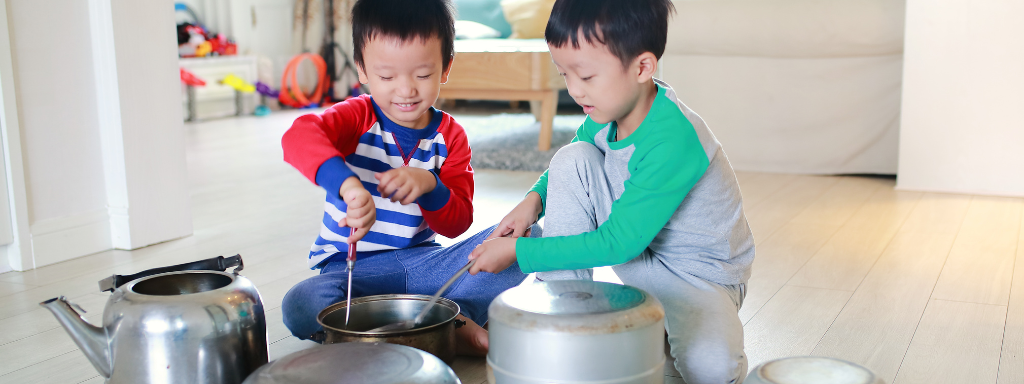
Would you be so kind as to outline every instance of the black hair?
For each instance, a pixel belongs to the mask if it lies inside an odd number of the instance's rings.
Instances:
[[[591,44],[601,43],[607,46],[612,54],[619,58],[625,66],[642,53],[651,51],[659,60],[664,52],[667,38],[668,16],[676,9],[670,0],[556,0],[545,31],[545,40],[558,49],[569,43],[575,49],[579,49],[581,42],[579,37],[581,31],[584,40]]]
[[[353,54],[355,62],[364,69],[363,51],[365,44],[373,38],[385,36],[398,39],[403,42],[418,38],[424,40],[436,36],[441,42],[441,55],[444,71],[448,68],[454,53],[454,30],[455,12],[451,0],[358,0],[352,10],[352,17],[354,50]]]

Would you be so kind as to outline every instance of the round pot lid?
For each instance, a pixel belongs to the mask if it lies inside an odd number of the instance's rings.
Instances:
[[[424,384],[429,383],[462,384],[451,369],[438,358],[420,350],[400,345],[381,343],[340,343],[315,347],[294,353],[263,366],[251,374],[242,384]]]
[[[528,312],[547,315],[566,315],[597,314],[624,311],[641,305],[645,300],[644,292],[634,287],[610,283],[581,280],[570,280],[566,281],[552,281],[529,284],[511,289],[502,294],[503,301],[511,307]]]
[[[875,382],[875,375],[869,370],[856,364],[847,361],[831,358],[806,356],[808,357],[792,357],[775,360],[766,363],[756,370],[756,375],[750,381],[755,384],[870,384]]]

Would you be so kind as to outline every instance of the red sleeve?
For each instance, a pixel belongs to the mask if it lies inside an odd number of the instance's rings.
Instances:
[[[446,113],[438,130],[443,136],[448,154],[438,173],[441,182],[450,190],[450,197],[447,203],[441,209],[434,211],[421,210],[424,218],[431,229],[437,233],[449,238],[454,238],[464,233],[473,224],[473,210],[472,201],[474,193],[474,181],[473,170],[470,164],[471,156],[471,150],[464,130],[451,116]]]
[[[282,146],[285,161],[297,169],[312,182],[316,184],[316,175],[320,166],[329,159],[354,153],[358,145],[360,136],[367,132],[376,120],[369,96],[365,95],[338,103],[319,114],[307,114],[296,119],[289,130],[282,136]]]

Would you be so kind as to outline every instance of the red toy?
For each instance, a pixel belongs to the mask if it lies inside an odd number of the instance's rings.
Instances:
[[[183,68],[180,68],[180,78],[183,83],[189,86],[205,86],[206,82],[189,71]]]

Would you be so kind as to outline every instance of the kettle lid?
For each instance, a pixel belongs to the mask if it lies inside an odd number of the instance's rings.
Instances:
[[[368,343],[354,342],[324,345],[293,353],[261,367],[250,375],[243,384],[406,384],[434,383],[445,384],[461,384],[452,369],[438,358],[420,350],[400,345],[381,343]]]

